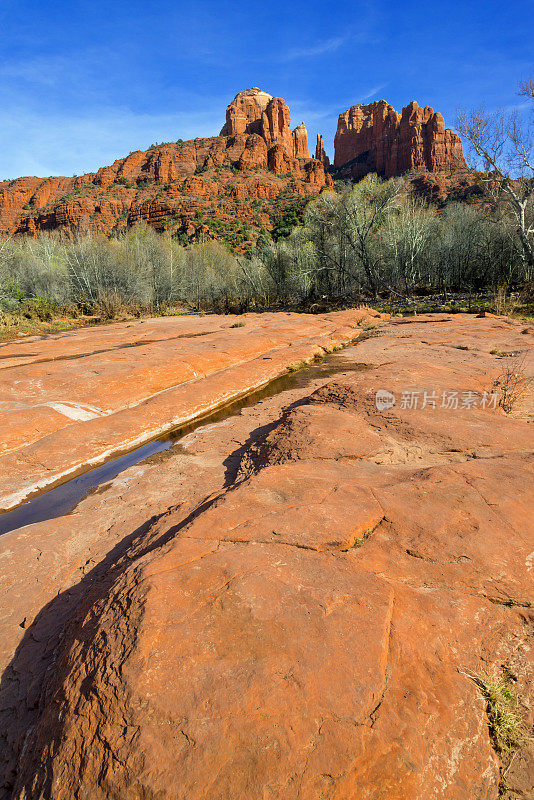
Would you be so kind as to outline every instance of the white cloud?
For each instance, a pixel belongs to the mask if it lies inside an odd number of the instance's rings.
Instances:
[[[532,100],[528,99],[530,100],[522,101],[504,106],[502,110],[506,112],[517,112],[521,113],[528,109],[532,109]]]
[[[359,31],[350,30],[341,36],[336,36],[313,43],[306,46],[295,48],[290,50],[281,56],[281,60],[286,61],[311,58],[335,52],[346,45],[356,45],[363,46],[376,44],[380,41],[380,37],[376,30],[376,13],[374,7],[370,6],[360,21]]]
[[[318,105],[307,100],[302,100],[295,98],[289,98],[287,102],[291,112],[292,125],[296,124],[296,120],[303,120],[307,126],[323,121],[329,123],[333,118],[337,119],[340,113],[341,113],[353,105],[369,100],[376,96],[387,84],[380,84],[369,89],[363,91],[356,91],[353,97],[348,99],[343,99],[338,102],[333,102],[326,105]]]
[[[348,41],[348,37],[335,37],[315,44],[308,47],[294,49],[285,54],[282,60],[291,60],[314,57],[328,53],[335,52]]]
[[[367,91],[363,94],[360,94],[357,102],[361,102],[365,100],[370,100],[388,84],[383,83],[376,86]],[[354,105],[354,103],[351,104]]]

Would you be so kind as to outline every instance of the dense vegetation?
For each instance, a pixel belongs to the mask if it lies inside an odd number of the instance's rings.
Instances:
[[[478,292],[500,286],[517,287],[532,278],[512,222],[507,217],[503,208],[477,207],[456,203],[450,204],[440,211],[406,194],[402,180],[382,181],[372,174],[365,179],[336,193],[324,193],[306,208],[303,225],[295,229],[288,238],[277,243],[261,255],[277,287],[277,294],[287,297],[346,297],[410,296],[415,293],[438,292]]]
[[[507,215],[506,206],[451,204],[439,211],[410,196],[402,180],[382,181],[371,174],[356,185],[337,187],[337,192],[325,192],[291,217],[279,217],[275,239],[263,234],[245,258],[234,255],[221,242],[209,241],[187,245],[141,224],[114,238],[88,233],[43,233],[34,238],[7,238],[0,242],[0,309],[5,319],[7,314],[36,315],[45,320],[60,311],[72,316],[88,312],[109,318],[122,311],[164,313],[171,309],[240,310],[280,305],[309,305],[315,302],[348,303],[380,298],[402,298],[439,292],[446,299],[449,294],[518,289],[533,279],[512,218]]]

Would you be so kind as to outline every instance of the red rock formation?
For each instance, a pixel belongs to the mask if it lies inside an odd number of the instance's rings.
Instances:
[[[233,136],[240,133],[257,133],[264,137],[262,114],[273,99],[271,95],[254,86],[253,88],[239,92],[228,106],[226,114],[226,122],[220,132],[220,136]]]
[[[317,134],[317,138],[315,154],[315,159],[321,162],[326,170],[329,167],[330,163],[329,159],[325,152],[324,145],[324,141],[322,135]]]
[[[227,109],[226,116],[226,122],[221,131],[221,136],[231,137],[243,133],[257,133],[264,139],[268,148],[278,144],[283,146],[288,155],[294,155],[293,137],[290,125],[290,111],[283,100],[272,96],[256,87],[238,93]]]
[[[203,212],[212,219],[241,221],[257,231],[271,228],[268,212],[260,214],[252,204],[254,200],[277,197],[282,191],[287,200],[290,178],[295,197],[315,194],[332,183],[321,162],[309,158],[306,128],[303,123],[291,132],[289,110],[283,100],[254,88],[238,94],[227,110],[227,119],[220,136],[159,145],[144,151],[136,151],[93,173],[73,178],[23,178],[0,183],[0,233],[34,233],[42,229],[86,227],[108,234],[142,219],[160,230],[166,229],[195,236],[198,226],[193,223],[194,215]],[[203,173],[199,180],[190,180],[195,173]],[[237,208],[234,201],[237,197],[244,202]]]
[[[227,109],[226,122],[221,131],[221,135],[230,137],[245,133],[257,133],[263,138],[269,150],[273,147],[280,146],[288,157],[309,159],[307,131],[303,122],[291,132],[290,111],[283,99],[272,96],[256,87],[238,93]],[[275,163],[278,157],[273,157]]]
[[[334,165],[357,180],[372,171],[386,178],[400,175],[411,169],[425,169],[432,172],[448,171],[459,167],[466,168],[460,138],[445,126],[443,116],[428,106],[423,109],[415,102],[411,102],[400,114],[383,100],[366,105],[356,105],[340,115],[335,140],[335,156]]]
[[[293,155],[293,138],[291,130],[290,112],[283,99],[275,97],[270,101],[261,118],[262,126],[262,135],[266,142],[268,147],[279,145],[283,146],[287,153]]]
[[[293,151],[296,158],[300,158],[309,159],[309,153],[307,131],[304,122],[303,122],[293,130]]]

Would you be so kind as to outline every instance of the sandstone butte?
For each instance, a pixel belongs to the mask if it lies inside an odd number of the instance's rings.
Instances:
[[[254,244],[262,230],[271,231],[283,211],[333,186],[322,135],[317,136],[315,158],[310,158],[307,133],[304,123],[291,130],[290,113],[285,101],[255,87],[238,93],[227,109],[226,120],[219,136],[160,144],[136,151],[95,172],[73,177],[26,177],[0,182],[0,234],[33,234],[40,230],[67,229],[88,229],[109,235],[143,220],[159,231],[168,231],[187,240],[214,238],[231,244],[234,249],[244,250]],[[414,191],[438,203],[453,193],[457,199],[479,191],[464,161],[460,138],[444,126],[442,115],[412,101],[400,115],[383,100],[367,105],[356,105],[340,115],[335,140],[334,176],[358,180],[371,171],[387,178],[412,171],[410,178]]]
[[[359,104],[340,114],[335,139],[335,156],[334,165],[343,176],[358,179],[373,171],[385,178],[397,177],[411,170],[421,170],[433,173],[445,173],[467,169],[459,136],[445,126],[443,116],[429,107],[421,108],[414,100],[398,114],[384,99],[367,105]]]
[[[227,108],[227,119],[220,136],[161,144],[144,151],[135,151],[96,172],[74,177],[24,178],[0,182],[0,233],[26,233],[59,228],[87,228],[107,234],[144,220],[157,229],[194,238],[211,236],[229,241],[247,240],[273,227],[273,216],[299,198],[317,195],[323,188],[332,186],[332,177],[326,173],[324,159],[309,158],[306,128],[303,123],[291,131],[289,110],[282,98],[274,98],[256,88],[239,93]]]
[[[532,394],[508,416],[498,406],[442,408],[442,392],[491,391],[506,362],[501,353],[522,352],[526,376],[534,374],[533,327],[502,318],[434,315],[388,320],[348,311],[314,317],[289,314],[239,317],[246,326],[232,329],[233,317],[162,319],[118,325],[1,345],[3,431],[10,440],[2,466],[3,496],[92,455],[118,426],[124,441],[163,424],[234,396],[291,364],[350,340],[374,323],[357,344],[294,376],[285,389],[219,422],[200,426],[165,453],[133,466],[83,500],[72,514],[9,532],[0,538],[0,721],[0,797],[4,800],[148,800],[293,800],[524,800],[533,796],[534,750],[526,737],[511,759],[496,750],[490,735],[486,704],[475,677],[496,670],[511,682],[526,727],[534,722],[533,575],[534,566]],[[436,407],[403,407],[401,392],[426,390],[438,396]],[[374,402],[379,388],[395,393],[397,404],[381,412]]]

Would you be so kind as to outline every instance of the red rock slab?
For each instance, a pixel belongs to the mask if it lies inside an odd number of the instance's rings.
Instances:
[[[479,668],[479,662],[470,660],[479,646],[490,645],[486,653],[493,659],[498,658],[496,644],[503,632],[513,626],[518,630],[521,624],[519,617],[512,622],[509,611],[478,602],[452,589],[438,593],[425,586],[411,587],[392,581],[387,581],[394,594],[386,673],[386,688],[367,726],[362,730],[362,748],[350,747],[356,735],[346,728],[349,745],[333,763],[336,770],[315,773],[315,792],[310,797],[352,798],[366,795],[373,800],[425,800],[433,796],[453,800],[497,798],[499,779],[498,764],[489,739],[485,703],[469,674]],[[353,556],[360,557],[360,549]]]
[[[71,424],[40,440],[7,454],[0,461],[5,472],[0,478],[0,490],[2,494],[2,505],[7,508],[18,503],[29,494],[75,472],[80,468],[102,462],[111,455],[137,446],[174,427],[182,425],[266,384],[286,371],[293,362],[310,361],[320,350],[314,343],[304,346],[287,348],[276,353],[235,366],[231,369],[218,371],[196,382],[171,388],[132,408],[121,409],[114,414]]]
[[[519,455],[433,467],[401,474],[391,471],[360,467],[361,479],[373,483],[375,495],[387,518],[359,554],[359,562],[377,574],[385,574],[403,583],[446,589],[452,587],[469,595],[486,598],[495,604],[529,607],[533,600],[533,584],[529,561],[534,545],[534,533],[532,511],[532,487],[534,480],[534,458]]]
[[[31,438],[28,442],[28,411],[20,408],[15,408],[3,413],[5,428],[0,443],[0,456],[11,451],[20,445],[21,440],[31,443]],[[45,406],[31,407],[32,424],[31,435],[34,440],[38,440],[62,428],[65,424],[65,418],[61,413],[52,408]]]
[[[78,721],[71,725],[69,713],[63,738],[70,756],[61,768],[61,785],[70,786],[75,774],[79,787],[94,786],[92,797],[103,798],[123,787],[134,794],[164,792],[166,796],[261,797],[266,786],[275,798],[309,783],[306,771],[324,767],[340,748],[346,748],[347,726],[357,732],[377,703],[384,687],[392,592],[372,575],[356,574],[340,561],[299,549],[260,544],[222,545],[216,552],[192,559],[190,548],[178,543],[170,566],[166,559],[149,565],[145,576],[139,576],[144,611],[141,617],[135,596],[130,614],[116,627],[111,621],[129,593],[113,594],[99,612],[101,623],[108,618],[116,633],[98,645],[100,655],[75,642],[70,657],[78,663],[76,685],[69,686],[67,700]],[[130,685],[116,707],[115,698],[121,680],[111,666],[116,647],[123,646],[134,618],[138,627],[138,646],[120,670]],[[79,739],[107,740],[116,756],[103,771],[98,759],[89,759],[79,775]],[[99,695],[82,691],[91,673],[91,682],[99,675],[108,686]],[[359,668],[366,677],[365,683],[351,679],[355,649],[360,651]],[[129,757],[133,740],[139,753],[151,752],[150,760]],[[160,680],[166,683],[165,697],[159,693]],[[75,664],[57,665],[61,673]],[[107,709],[103,719],[95,708]],[[247,732],[243,731],[242,719],[247,718]]]
[[[183,536],[206,539],[213,538],[226,542],[253,542],[276,543],[320,551],[333,548],[350,549],[359,540],[372,533],[385,515],[369,487],[357,486],[357,474],[347,466],[340,467],[327,461],[319,473],[315,463],[300,462],[264,468],[254,479],[240,486],[226,496],[221,503],[212,505]],[[243,509],[247,509],[247,516],[243,519]],[[347,517],[346,510],[350,506],[351,514]]]
[[[367,317],[377,319],[384,317],[373,309],[363,308],[349,311],[333,312],[326,315],[308,315],[285,312],[235,315],[188,315],[177,317],[161,317],[80,328],[73,331],[25,337],[24,341],[15,341],[0,343],[0,370],[9,366],[44,361],[63,360],[77,356],[87,356],[97,352],[112,352],[121,347],[127,348],[148,345],[155,342],[167,342],[207,336],[224,330],[235,336],[246,334],[250,329],[265,328],[272,331],[294,332],[295,326],[299,326],[304,336],[311,326],[315,329],[330,330],[332,324],[340,326],[354,324]],[[232,328],[238,322],[242,327]]]
[[[5,509],[17,504],[30,494],[88,465],[98,463],[116,452],[141,444],[173,426],[189,421],[262,385],[284,373],[288,367],[307,361],[326,350],[349,342],[359,335],[358,323],[374,316],[364,309],[318,317],[294,314],[244,315],[241,328],[232,329],[228,317],[209,317],[214,331],[208,335],[187,337],[200,327],[206,327],[206,319],[179,318],[149,321],[148,332],[159,331],[156,339],[141,343],[135,338],[142,323],[114,326],[109,330],[77,331],[52,341],[56,353],[50,362],[41,358],[43,343],[18,343],[22,359],[28,358],[26,347],[36,347],[35,362],[0,370],[0,413],[4,402],[2,423],[5,431],[4,454],[0,459],[0,506]],[[42,405],[52,406],[57,413],[52,424],[42,425]],[[26,426],[21,426],[16,406],[25,406]],[[17,347],[13,343],[8,348],[9,359],[16,359]],[[124,347],[125,339],[129,335],[136,346]]]
[[[81,358],[75,362],[56,360],[50,363],[39,363],[20,368],[12,367],[5,375],[4,385],[0,388],[0,397],[7,401],[18,400],[21,396],[35,402],[67,400],[79,404],[90,404],[105,414],[142,401],[156,393],[189,380],[195,379],[288,345],[286,336],[256,330],[252,332],[228,334],[218,331],[206,338],[178,339],[173,342],[161,341],[144,345],[140,349],[120,347],[112,353],[98,353]],[[298,340],[299,330],[292,332]]]
[[[304,478],[313,465],[299,464],[297,469],[273,467],[230,492],[191,522],[168,530],[167,544],[142,556],[116,580],[108,592],[84,611],[66,640],[56,670],[56,692],[44,708],[37,735],[30,735],[29,750],[39,753],[41,768],[50,763],[52,781],[81,787],[97,799],[129,790],[133,797],[161,793],[163,797],[264,797],[267,790],[272,796],[350,797],[363,786],[376,787],[375,798],[424,798],[444,788],[446,798],[489,795],[497,786],[497,770],[483,717],[483,704],[472,682],[459,669],[470,666],[472,656],[458,657],[465,642],[493,636],[508,612],[481,598],[446,588],[440,593],[425,585],[406,585],[386,574],[374,575],[361,557],[364,547],[346,553],[303,550],[302,544],[328,524],[319,505],[300,506],[300,526],[292,517],[295,481],[287,485],[287,475]],[[261,541],[267,491],[273,492],[274,475],[279,475],[278,514],[292,540],[274,544]],[[246,530],[250,511],[258,511],[258,537],[226,541],[227,524],[240,515]],[[347,491],[357,491],[351,470],[332,464],[324,470],[323,488],[337,490],[331,479],[347,481]],[[114,758],[87,759],[83,755],[87,742],[99,742]],[[345,531],[360,512],[362,500],[349,505],[345,496]],[[26,761],[14,794],[18,797],[35,767]],[[334,520],[331,531],[338,534],[339,521]]]
[[[266,464],[282,463],[301,460],[318,459],[352,460],[377,455],[383,451],[383,441],[375,430],[362,415],[345,411],[332,405],[316,402],[320,395],[311,398],[314,402],[306,403],[286,410],[278,423],[262,442],[250,447],[241,464],[241,472],[243,476],[262,469]]]
[[[485,701],[473,677],[504,665],[513,675],[525,722],[532,722],[534,662],[532,577],[534,546],[530,425],[497,409],[457,411],[395,408],[378,412],[373,394],[385,379],[434,383],[453,387],[493,380],[495,365],[486,343],[494,338],[501,350],[509,349],[518,336],[518,326],[465,318],[448,322],[392,326],[334,359],[344,373],[263,402],[262,409],[195,431],[167,461],[123,474],[105,493],[88,497],[73,516],[8,534],[0,567],[9,584],[0,612],[0,657],[6,666],[1,689],[0,770],[9,800],[124,797],[175,800],[202,798],[370,800],[498,800],[500,755],[491,747]],[[523,800],[534,787],[534,765],[525,746],[506,773],[518,788],[509,800]],[[471,343],[469,352],[449,343],[458,336]],[[28,616],[23,629],[12,623],[23,616]],[[35,545],[25,580],[24,563]],[[355,359],[367,369],[348,369]]]

